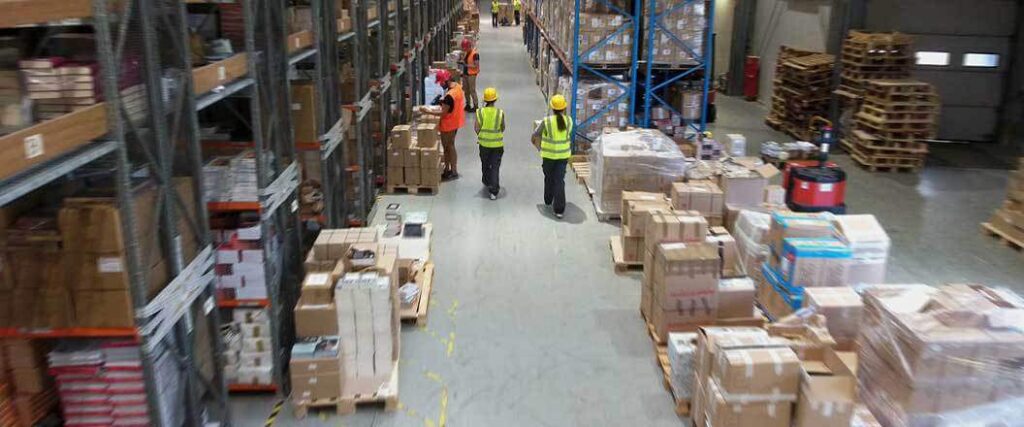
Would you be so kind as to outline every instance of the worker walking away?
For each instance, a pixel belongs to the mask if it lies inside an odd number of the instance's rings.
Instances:
[[[480,70],[479,65],[479,54],[474,45],[473,41],[468,38],[464,38],[462,42],[463,58],[463,74],[467,77],[465,78],[466,104],[465,111],[474,112],[479,106],[479,102],[477,96],[476,84],[477,76]]]
[[[566,113],[567,103],[564,96],[556,94],[551,98],[550,105],[553,114],[543,119],[538,127],[534,132],[534,138],[539,138],[544,178],[544,203],[551,207],[555,216],[559,219],[563,218],[566,207],[564,179],[568,162],[571,156],[571,141],[574,125],[572,118]]]
[[[496,200],[500,190],[499,171],[504,151],[503,134],[506,127],[504,111],[495,106],[498,97],[497,90],[491,86],[485,89],[483,97],[485,102],[485,106],[476,111],[476,122],[474,126],[477,135],[480,148],[480,157],[482,168],[482,182],[489,192],[490,200]]]
[[[520,25],[521,9],[522,5],[521,0],[513,0],[514,15],[515,25],[518,26]]]
[[[459,128],[465,124],[465,114],[464,107],[465,101],[462,87],[449,71],[443,69],[437,71],[436,81],[445,92],[438,102],[441,107],[441,113],[433,113],[428,111],[424,113],[440,116],[438,128],[443,150],[444,170],[442,174],[442,180],[455,179],[459,178],[457,162],[458,158],[455,146],[456,135]]]
[[[499,27],[499,4],[497,0],[492,0],[491,5],[492,21],[492,25],[495,29]]]

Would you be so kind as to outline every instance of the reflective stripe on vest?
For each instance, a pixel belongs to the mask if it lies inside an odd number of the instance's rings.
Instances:
[[[570,116],[565,115],[566,127],[565,131],[559,131],[557,125],[557,116],[550,116],[546,118],[543,123],[543,128],[541,136],[541,154],[542,158],[555,160],[568,159],[571,157],[571,137],[574,125]]]
[[[501,125],[503,117],[503,111],[493,106],[480,108],[476,113],[476,117],[477,121],[480,125],[480,131],[478,134],[478,142],[482,147],[493,148],[499,148],[504,146],[503,141],[503,133],[501,129]]]

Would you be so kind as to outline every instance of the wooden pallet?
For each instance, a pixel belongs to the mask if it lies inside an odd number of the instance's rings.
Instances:
[[[643,266],[643,261],[626,261],[624,258],[624,253],[620,236],[616,235],[610,237],[610,245],[613,263],[615,267],[616,272],[624,272],[632,270],[642,270]]]
[[[393,194],[423,194],[436,195],[439,191],[439,186],[423,186],[401,185],[387,186],[387,192]]]
[[[314,401],[292,401],[293,409],[296,419],[301,420],[305,418],[311,410],[334,408],[338,415],[348,415],[354,413],[358,407],[383,405],[385,411],[394,413],[398,408],[398,376],[399,364],[395,361],[390,379],[381,386],[379,390],[371,395],[358,395],[346,397],[312,400]]]
[[[924,159],[918,159],[912,162],[912,159],[901,159],[901,160],[910,162],[901,164],[897,163],[891,163],[879,162],[877,158],[868,158],[856,152],[851,152],[850,156],[858,165],[867,170],[873,172],[915,172],[921,169],[924,165]]]
[[[686,399],[678,399],[671,386],[671,365],[667,353],[667,347],[666,343],[662,342],[655,332],[653,324],[649,323],[641,311],[641,316],[644,320],[647,326],[649,335],[652,340],[655,356],[655,361],[662,371],[663,375],[663,385],[668,392],[675,404],[675,411],[678,416],[686,418],[690,417],[690,401]]]
[[[980,224],[983,234],[997,238],[1007,246],[1016,250],[1024,252],[1024,241],[1019,240],[988,222]]]
[[[421,274],[423,278],[420,287],[420,292],[416,302],[408,307],[400,308],[400,317],[403,322],[421,326],[425,325],[427,321],[427,317],[432,289],[432,283],[434,276],[435,265],[431,262],[427,262],[424,266]]]

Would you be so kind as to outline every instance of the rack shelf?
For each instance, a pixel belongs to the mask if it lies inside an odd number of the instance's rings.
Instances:
[[[233,300],[218,300],[217,305],[222,308],[256,307],[268,307],[270,303],[269,299],[237,299]]]
[[[211,213],[216,212],[232,212],[255,211],[259,211],[262,209],[259,202],[207,202],[207,208]]]
[[[8,0],[1,3],[5,11],[0,15],[0,28],[7,28],[62,20],[87,18],[92,16],[92,2],[88,0]]]
[[[138,338],[138,332],[136,328],[0,328],[0,338],[22,338],[37,339],[78,338]]]

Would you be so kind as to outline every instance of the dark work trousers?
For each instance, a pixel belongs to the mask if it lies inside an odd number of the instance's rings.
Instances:
[[[566,208],[565,191],[565,183],[564,181],[568,159],[557,160],[543,159],[542,167],[545,179],[544,192],[544,201],[546,205],[551,205],[555,214],[563,214]]]
[[[487,187],[491,194],[498,195],[500,188],[499,175],[499,171],[504,151],[504,147],[495,148],[491,148],[480,146],[480,157],[482,168],[482,184]]]
[[[520,11],[514,11],[515,25],[518,26],[520,25]]]
[[[492,26],[496,28],[499,26],[499,22],[498,13],[494,12],[492,12]]]

